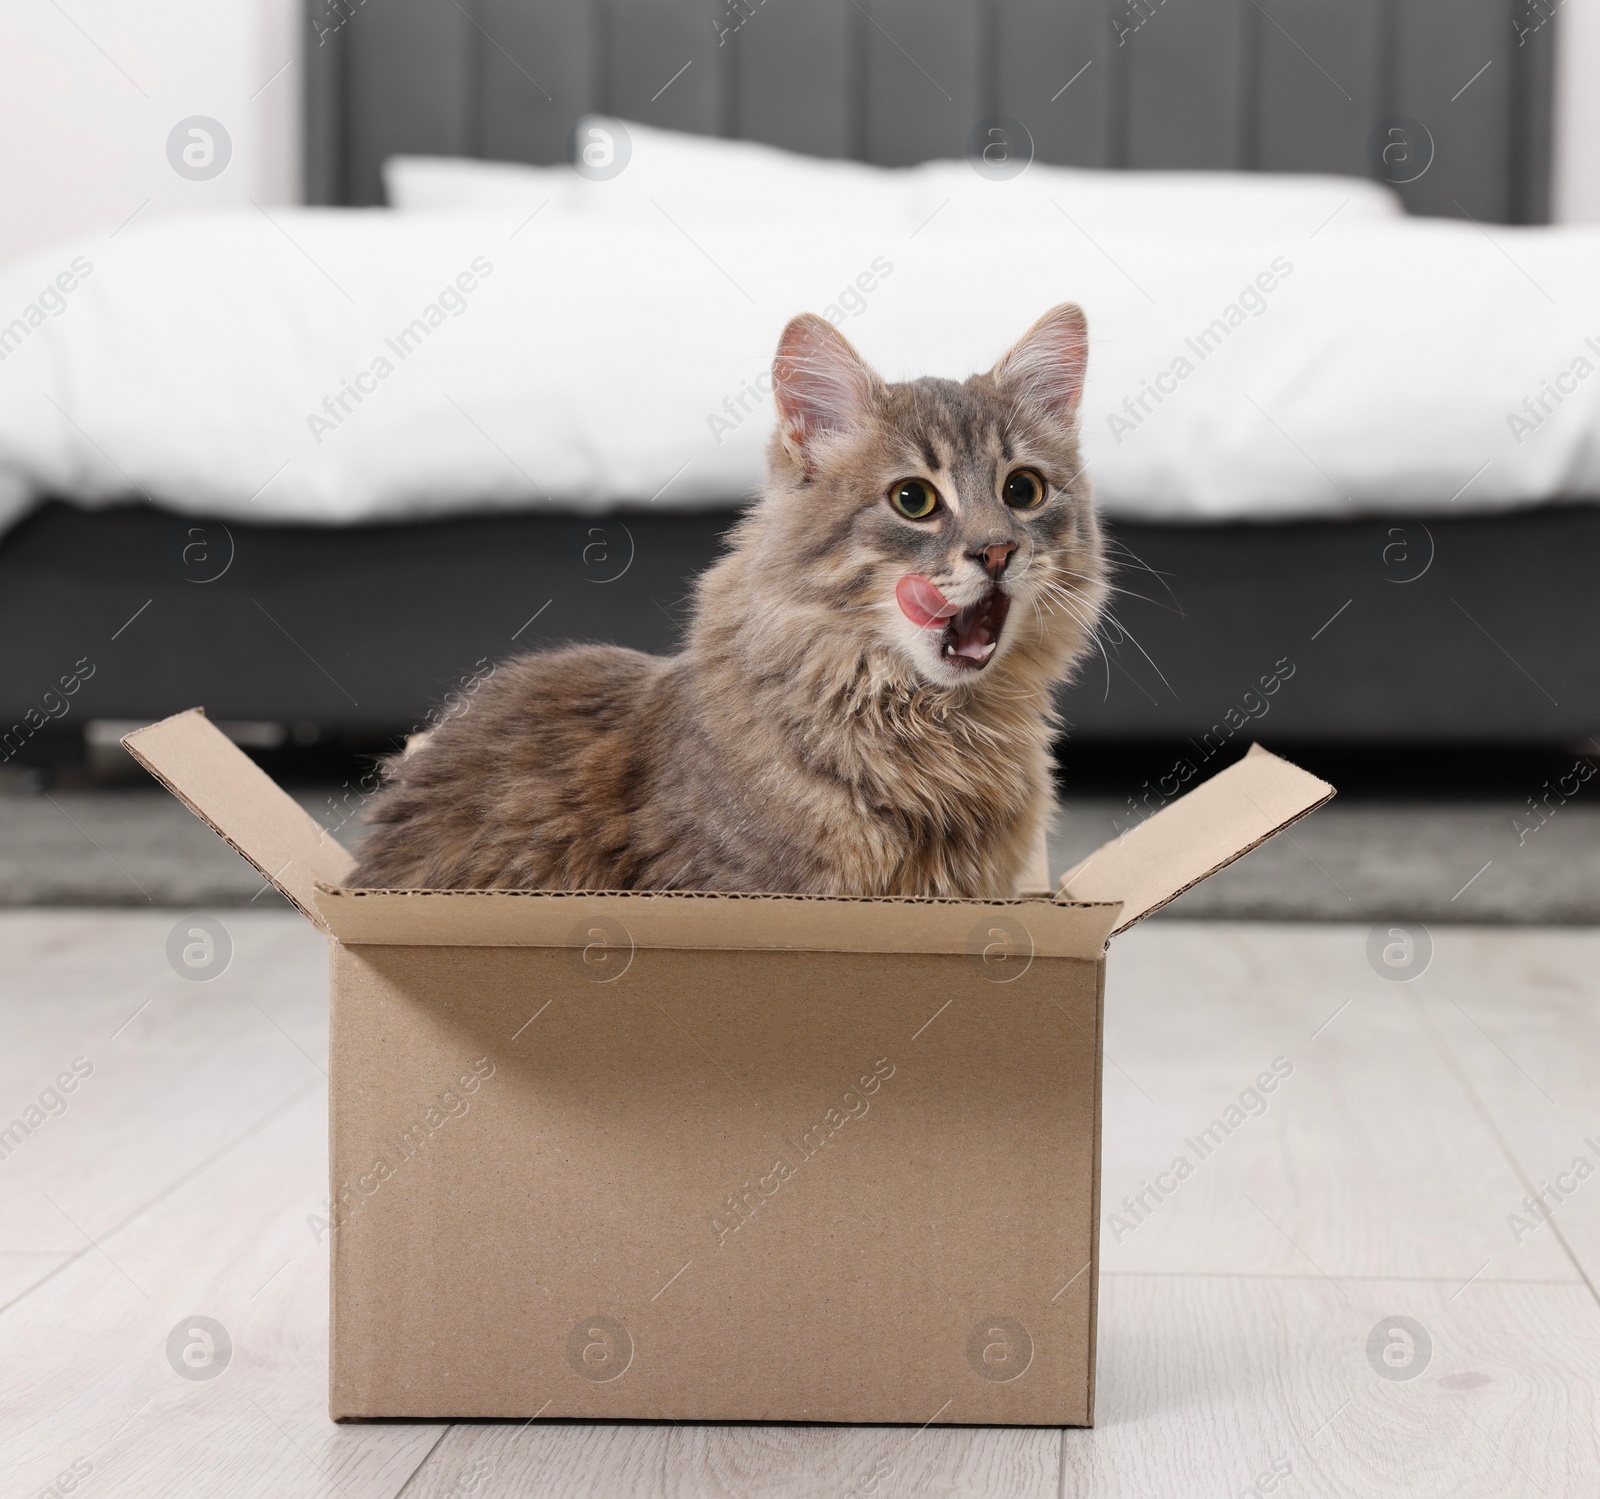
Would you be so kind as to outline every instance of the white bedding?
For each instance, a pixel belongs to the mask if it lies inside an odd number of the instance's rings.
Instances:
[[[1378,201],[1353,202],[1327,220],[1329,182],[1294,191],[1242,233],[1219,221],[1168,227],[1115,201],[1131,181],[1081,187],[1043,173],[993,185],[958,163],[925,168],[902,202],[871,217],[708,212],[649,193],[600,214],[568,201],[537,212],[252,210],[134,222],[113,240],[91,236],[0,272],[0,526],[47,493],[99,505],[142,492],[173,509],[264,521],[348,522],[497,509],[715,506],[739,502],[757,485],[772,414],[759,387],[783,321],[805,307],[825,313],[891,378],[984,369],[1047,306],[1071,298],[1087,307],[1093,341],[1083,426],[1090,467],[1107,514],[1186,521],[1503,508],[1600,493],[1600,233],[1571,229],[1519,230],[1396,218]]]
[[[1403,217],[1403,207],[1392,189],[1372,181],[1345,177],[1225,172],[1120,172],[1031,165],[1018,177],[999,183],[983,177],[964,161],[935,161],[911,168],[890,169],[860,163],[803,156],[757,143],[699,136],[590,115],[580,121],[574,136],[581,150],[598,150],[617,175],[584,176],[565,166],[540,167],[456,158],[391,157],[382,169],[388,203],[401,211],[503,210],[520,218],[543,205],[607,222],[659,221],[663,210],[685,222],[759,219],[791,224],[824,222],[894,235],[987,227],[1022,204],[1027,212],[1041,209],[1057,230],[1070,220],[1095,232],[1250,235],[1323,222],[1336,212],[1343,223]]]

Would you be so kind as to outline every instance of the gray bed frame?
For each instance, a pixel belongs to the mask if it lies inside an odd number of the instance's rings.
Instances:
[[[1372,173],[1371,138],[1397,116],[1432,139],[1430,169],[1400,189],[1411,212],[1533,223],[1547,217],[1554,8],[1547,0],[545,0],[311,0],[307,13],[306,175],[313,202],[356,205],[378,202],[380,162],[397,151],[560,162],[579,114],[596,108],[648,123],[895,165],[961,153],[975,121],[997,113],[1023,121],[1043,162],[1126,168],[1224,168]],[[517,515],[346,529],[222,526],[135,506],[94,514],[53,503],[0,539],[0,760],[37,758],[88,718],[148,719],[203,701],[217,717],[298,725],[300,738],[392,739],[487,659],[580,637],[662,651],[678,638],[689,581],[713,556],[731,514]],[[1573,504],[1525,513],[1421,522],[1404,514],[1355,522],[1115,526],[1123,589],[1095,660],[1062,702],[1078,743],[1186,742],[1202,755],[1233,753],[1254,733],[1282,744],[1577,744],[1600,729],[1600,507]],[[19,740],[17,728],[81,657],[93,662],[61,714]]]
[[[364,205],[381,202],[380,163],[397,152],[541,162],[567,161],[569,130],[590,109],[673,129],[761,141],[803,153],[896,166],[963,154],[970,128],[982,117],[1008,115],[1028,126],[1039,161],[1081,167],[1257,170],[1372,175],[1371,135],[1396,116],[1422,123],[1434,142],[1427,172],[1399,188],[1411,212],[1529,223],[1547,219],[1554,22],[1550,0],[910,0],[310,0],[305,167],[311,202]]]

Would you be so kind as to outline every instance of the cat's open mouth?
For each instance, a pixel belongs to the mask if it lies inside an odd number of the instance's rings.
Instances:
[[[941,642],[941,656],[947,664],[961,670],[978,670],[985,666],[996,650],[1010,607],[1010,597],[998,589],[992,589],[980,599],[956,612],[946,623]]]

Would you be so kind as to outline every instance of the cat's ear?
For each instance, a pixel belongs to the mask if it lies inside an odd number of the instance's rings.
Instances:
[[[825,320],[809,312],[791,319],[781,335],[772,368],[775,401],[783,446],[809,470],[813,467],[810,456],[816,442],[829,434],[850,431],[864,419],[870,409],[879,381],[848,341]]]
[[[1085,314],[1077,304],[1063,302],[1049,311],[1004,355],[991,372],[996,382],[1019,394],[1056,419],[1069,423],[1075,418],[1082,392],[1088,352],[1088,335]]]

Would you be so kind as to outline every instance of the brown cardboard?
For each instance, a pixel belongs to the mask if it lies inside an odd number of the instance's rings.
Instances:
[[[608,984],[588,978],[578,949],[336,946],[333,1171],[347,1201],[334,1236],[332,1409],[337,1416],[554,1416],[1087,1425],[1091,1412],[1101,962],[1038,958],[1011,983],[988,982],[966,956],[637,950],[624,976]],[[492,1067],[457,1118],[423,1112],[482,1057]],[[605,1380],[607,1347],[625,1346],[632,1353],[619,1377]]]
[[[122,742],[135,759],[247,860],[319,928],[325,925],[314,904],[314,886],[319,879],[337,885],[355,865],[352,856],[207,719],[199,707],[128,734]]]
[[[610,941],[634,947],[713,950],[758,949],[910,954],[979,952],[994,940],[985,921],[1025,923],[1015,933],[1019,948],[1039,957],[1099,957],[1120,913],[1116,902],[1081,903],[1065,899],[962,900],[935,898],[851,899],[842,897],[738,895],[693,892],[391,891],[350,890],[319,886],[313,897],[326,929],[345,944],[546,946],[587,945],[592,922],[617,924]]]
[[[1087,857],[1061,878],[1060,891],[1078,902],[1119,901],[1124,909],[1112,935],[1120,933],[1334,797],[1334,787],[1255,744],[1247,755]]]
[[[1191,794],[1079,867],[1055,897],[970,901],[595,892],[391,892],[342,889],[351,859],[197,712],[131,734],[129,749],[330,935],[331,1409],[335,1417],[548,1417],[1084,1425],[1093,1420],[1103,976],[1108,935],[1176,894],[1330,792],[1265,752],[1218,791]]]

